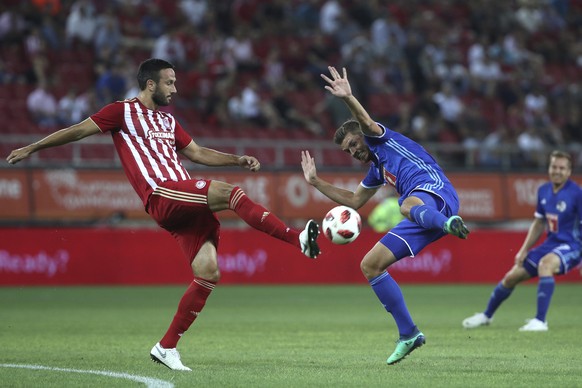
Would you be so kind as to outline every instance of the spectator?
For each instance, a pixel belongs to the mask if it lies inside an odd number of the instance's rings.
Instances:
[[[100,15],[97,19],[96,28],[93,41],[95,50],[96,53],[100,53],[106,50],[107,51],[113,53],[117,53],[121,47],[122,41],[122,35],[119,22],[115,15],[114,11],[110,6],[104,15]]]
[[[151,39],[157,39],[164,34],[167,29],[167,21],[160,9],[159,5],[154,2],[147,2],[145,5],[145,12],[141,19],[141,35],[146,38]]]
[[[286,81],[285,72],[285,67],[281,57],[281,50],[277,47],[272,47],[267,56],[263,64],[263,79],[267,85],[270,90],[276,89],[280,84]]]
[[[330,121],[331,127],[335,129],[351,117],[351,113],[342,101],[326,93],[325,98],[315,105],[313,112],[314,117],[323,122]]]
[[[180,0],[179,4],[179,8],[187,19],[189,23],[193,26],[198,28],[202,25],[205,19],[208,12],[208,4],[207,0]]]
[[[57,109],[57,101],[55,97],[49,89],[47,81],[43,80],[40,80],[37,85],[36,89],[31,92],[27,98],[27,108],[34,122],[41,127],[47,128],[56,126],[58,122]]]
[[[58,104],[58,108],[57,112],[59,125],[67,127],[75,123],[79,120],[72,120],[73,113],[76,109],[75,102],[77,98],[77,93],[75,87],[70,87],[65,95],[59,99]]]
[[[166,60],[174,64],[179,68],[184,67],[186,63],[186,50],[184,45],[180,38],[180,27],[171,27],[168,32],[162,35],[155,41],[152,53],[152,57]]]
[[[395,19],[387,12],[382,12],[372,24],[370,29],[372,46],[375,54],[376,55],[382,58],[389,59],[393,52],[397,48],[402,50],[406,42],[406,35],[404,31]]]
[[[98,101],[103,105],[117,101],[122,100],[124,97],[127,89],[126,80],[124,76],[124,71],[123,64],[115,64],[106,69],[104,73],[99,77],[95,85]]]
[[[12,9],[3,3],[0,6],[0,41],[5,42],[20,42],[20,37],[26,28],[27,24],[22,15],[17,9]]]
[[[518,24],[528,32],[533,33],[537,32],[542,27],[543,21],[543,14],[538,4],[538,0],[519,0],[520,5],[519,9],[515,13],[515,18]]]
[[[582,115],[579,109],[575,107],[570,107],[567,111],[567,116],[563,125],[562,130],[566,144],[573,145],[578,147],[582,146]]]
[[[41,33],[40,28],[34,26],[25,40],[26,52],[29,60],[32,65],[34,76],[36,81],[46,84],[47,80],[47,74],[49,63],[47,56],[47,51],[46,42]]]
[[[445,57],[444,61],[436,65],[433,71],[434,76],[440,85],[446,83],[451,85],[455,94],[462,95],[467,92],[469,85],[469,74],[467,68],[461,63],[460,56],[456,51],[448,50]]]
[[[501,125],[487,135],[480,144],[479,151],[479,158],[478,160],[480,165],[486,167],[502,167],[504,161],[503,156],[510,147],[514,148],[515,146],[506,127]]]
[[[330,59],[334,57],[338,50],[333,39],[327,37],[319,31],[314,31],[308,42],[308,44],[305,55],[306,55],[306,60],[305,69],[311,76],[311,82],[318,84],[322,78],[319,76],[327,71],[327,65]]]
[[[318,4],[319,0],[303,0],[292,5],[291,15],[292,21],[292,25],[297,26],[297,31],[303,36],[311,36],[311,33],[317,33],[321,31],[318,28],[319,20],[320,16]]]
[[[230,98],[228,102],[228,112],[232,119],[238,119],[249,124],[260,127],[266,127],[271,129],[275,129],[279,123],[272,109],[262,100],[258,90],[258,84],[255,79],[251,79],[247,85],[242,89],[241,93]]]
[[[77,41],[85,45],[92,43],[97,25],[96,21],[95,8],[92,2],[88,0],[77,0],[72,6],[66,22],[66,42],[69,47]]]
[[[502,72],[499,63],[492,59],[489,53],[485,52],[481,60],[476,60],[472,62],[469,71],[471,79],[472,89],[485,96],[490,97],[494,96],[497,90],[497,85],[502,79]]]
[[[278,87],[273,89],[273,95],[271,98],[271,102],[276,113],[280,121],[285,128],[294,130],[297,129],[305,129],[312,134],[319,136],[324,135],[324,131],[320,124],[301,112],[292,105],[286,96],[289,89],[286,83],[282,83]]]
[[[254,72],[260,70],[260,63],[254,51],[253,45],[248,28],[240,26],[235,29],[234,35],[225,39],[224,46],[224,61],[230,69],[239,72]]]
[[[464,105],[458,96],[453,93],[452,85],[448,84],[444,84],[441,91],[435,93],[433,99],[438,105],[440,109],[441,115],[443,119],[450,123],[458,123],[464,111]]]
[[[539,130],[531,126],[526,128],[517,136],[517,144],[521,154],[521,156],[526,165],[531,166],[540,167],[544,165],[545,161],[545,144]]]
[[[350,80],[354,94],[358,95],[360,100],[364,105],[368,105],[368,98],[370,93],[370,89],[368,75],[368,71],[374,57],[374,54],[368,33],[362,30],[359,34],[347,43],[341,46],[342,62],[351,69]]]
[[[320,9],[320,17],[319,28],[322,33],[328,36],[334,36],[337,31],[342,28],[341,21],[341,16],[344,11],[340,3],[336,0],[327,0]]]

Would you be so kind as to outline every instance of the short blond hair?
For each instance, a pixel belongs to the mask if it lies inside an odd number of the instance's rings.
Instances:
[[[550,159],[550,161],[554,158],[562,158],[567,159],[569,164],[569,168],[572,169],[572,157],[570,153],[563,151],[559,150],[555,150],[550,153],[549,161]]]

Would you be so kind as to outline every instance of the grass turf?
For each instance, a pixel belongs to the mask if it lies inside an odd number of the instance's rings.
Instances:
[[[468,331],[461,327],[461,319],[483,309],[493,285],[404,285],[402,289],[413,317],[427,338],[427,344],[396,365],[387,367],[385,360],[394,348],[397,332],[393,319],[383,309],[368,286],[219,286],[212,294],[204,311],[179,344],[184,364],[192,367],[193,373],[175,372],[149,361],[149,351],[166,330],[185,287],[77,287],[55,288],[0,288],[0,341],[3,351],[0,359],[0,386],[15,387],[41,386],[46,387],[124,387],[145,385],[128,379],[58,370],[36,370],[8,367],[7,363],[122,373],[162,380],[179,387],[201,385],[213,387],[374,387],[386,386],[417,387],[528,387],[532,386],[581,387],[581,379],[579,323],[582,317],[581,284],[558,284],[548,318],[550,331],[546,333],[521,333],[516,330],[535,313],[536,285],[520,285],[498,312],[492,326]]]

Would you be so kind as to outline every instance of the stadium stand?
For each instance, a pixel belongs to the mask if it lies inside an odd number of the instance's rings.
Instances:
[[[296,141],[307,141],[312,148],[329,142],[338,122],[331,111],[314,109],[326,97],[319,75],[327,64],[348,67],[355,90],[372,115],[409,136],[429,145],[439,158],[441,148],[462,153],[478,152],[487,137],[506,127],[508,136],[492,146],[508,150],[509,166],[516,168],[540,168],[519,155],[530,152],[524,139],[526,132],[542,141],[548,149],[562,146],[576,155],[578,166],[582,161],[581,144],[571,138],[572,127],[582,131],[582,120],[572,123],[567,120],[582,102],[582,0],[461,1],[416,0],[364,2],[349,0],[296,0],[288,2],[250,1],[201,1],[203,14],[197,16],[195,8],[180,8],[189,1],[60,0],[58,9],[42,9],[44,2],[5,0],[0,7],[0,114],[6,124],[0,132],[2,151],[27,140],[6,135],[43,135],[53,128],[36,127],[26,109],[26,98],[42,78],[48,81],[56,98],[61,99],[73,85],[80,93],[93,90],[102,72],[114,66],[122,67],[129,95],[135,91],[134,71],[138,63],[151,56],[154,48],[170,30],[177,46],[184,48],[185,60],[176,59],[179,93],[171,110],[196,139],[221,139],[224,147],[255,154],[274,169],[296,165]],[[266,129],[228,117],[228,100],[251,80],[257,82],[266,105],[276,85],[286,84],[288,100],[295,110],[320,122],[325,135],[317,135],[304,128]],[[42,159],[59,164],[75,157],[77,163],[116,164],[112,149],[98,141],[75,149],[43,154]],[[89,23],[112,23],[120,43],[116,50],[98,49],[96,33],[87,40],[69,38],[81,8]],[[450,83],[465,108],[456,122],[448,122],[426,102]],[[529,116],[523,105],[527,93],[539,86],[547,100],[548,121]],[[481,64],[484,53],[500,66],[502,76],[485,87],[470,73]],[[339,29],[326,30],[321,9],[332,2],[341,10]],[[243,29],[252,43],[249,62],[242,63],[224,51],[227,40],[233,52],[249,49],[236,35]],[[321,151],[330,167],[348,167],[354,164],[343,155],[323,147]],[[475,161],[470,168],[491,168],[495,163],[482,164],[478,155],[460,159]],[[240,147],[239,139],[255,139],[254,147]],[[484,134],[472,126],[479,119],[487,124]],[[257,139],[277,139],[277,148],[264,144]],[[403,102],[411,108],[407,113],[401,109]],[[160,11],[152,17],[152,5]],[[110,101],[98,101],[97,107]],[[33,33],[41,30],[39,39]]]

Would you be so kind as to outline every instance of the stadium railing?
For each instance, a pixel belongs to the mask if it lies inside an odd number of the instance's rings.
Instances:
[[[254,155],[262,162],[262,169],[267,171],[297,169],[300,164],[301,150],[308,150],[315,159],[320,170],[361,170],[361,164],[344,153],[329,139],[314,140],[310,139],[298,139],[210,138],[196,138],[197,144],[230,153]],[[545,171],[547,164],[547,154],[556,147],[549,146],[537,151],[524,152],[514,145],[501,145],[489,151],[477,146],[468,148],[461,144],[428,143],[423,145],[446,170],[524,171]],[[21,165],[30,167],[105,168],[120,168],[121,164],[116,154],[111,139],[107,136],[95,136],[67,145],[33,154],[29,160]],[[24,134],[0,134],[0,152],[4,159],[11,150],[36,141],[44,135]],[[579,145],[566,145],[565,149],[573,153],[576,167],[581,159],[582,151]],[[195,168],[204,168],[202,165]]]

